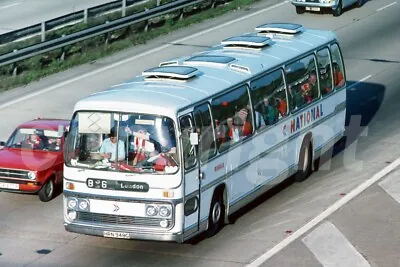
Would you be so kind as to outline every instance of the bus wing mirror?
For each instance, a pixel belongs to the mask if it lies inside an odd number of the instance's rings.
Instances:
[[[199,141],[199,138],[198,133],[190,133],[190,142],[192,146],[198,145]]]
[[[64,132],[65,129],[63,125],[59,125],[58,130],[58,136],[61,137],[63,136]]]

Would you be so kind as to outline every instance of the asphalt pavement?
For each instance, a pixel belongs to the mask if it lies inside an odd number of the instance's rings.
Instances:
[[[400,64],[400,4],[389,0],[367,1],[362,8],[351,8],[338,18],[328,14],[310,14],[297,15],[291,3],[279,1],[263,1],[251,8],[238,10],[221,18],[211,20],[156,39],[147,44],[133,48],[106,59],[97,61],[47,78],[28,86],[0,94],[0,139],[4,140],[16,125],[33,117],[44,116],[70,118],[74,104],[81,98],[91,93],[106,89],[113,84],[122,83],[141,72],[173,57],[200,51],[217,43],[225,38],[253,30],[255,26],[267,22],[281,21],[299,23],[309,27],[335,30],[341,42],[349,87],[348,92],[346,143],[344,147],[336,147],[332,155],[328,155],[320,170],[301,183],[286,182],[243,209],[237,214],[235,223],[225,226],[223,230],[212,238],[200,241],[197,245],[111,239],[74,234],[65,231],[62,224],[62,205],[61,196],[48,203],[40,203],[37,196],[0,193],[0,266],[225,266],[245,266],[262,258],[278,246],[282,248],[260,266],[384,266],[399,266],[399,203],[399,171],[395,169],[287,245],[280,245],[325,211],[353,192],[377,173],[391,165],[400,155],[400,127],[398,102],[400,98]]]

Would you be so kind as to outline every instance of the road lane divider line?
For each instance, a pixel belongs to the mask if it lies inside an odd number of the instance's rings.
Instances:
[[[398,3],[396,2],[392,2],[394,3],[391,3],[387,5],[376,10],[377,12],[378,10],[378,12],[383,10],[387,8],[396,4]]]
[[[332,205],[313,219],[289,236],[276,245],[271,249],[261,255],[246,266],[247,267],[256,267],[260,266],[280,251],[288,246],[325,219],[353,199],[387,175],[400,165],[400,158],[398,158],[383,169],[361,184],[337,201]]]
[[[0,10],[6,9],[12,7],[22,4],[19,2],[17,3],[16,3],[4,6],[0,6]]]
[[[350,242],[339,229],[337,229],[331,222],[327,221],[320,225],[314,230],[301,240],[314,255],[317,260],[324,266],[329,266],[346,267],[350,266],[363,267],[372,267],[362,255]]]
[[[290,2],[287,0],[282,2],[268,7],[255,12],[233,20],[224,23],[207,29],[191,35],[178,39],[169,43],[128,58],[89,72],[68,80],[51,86],[35,92],[13,100],[6,103],[0,104],[0,109],[2,109],[20,102],[31,98],[48,92],[53,91],[61,87],[80,80],[100,73],[116,67],[145,56],[164,50],[169,47],[172,47],[174,44],[183,42],[202,35],[225,27],[230,25],[230,24],[239,22],[258,15],[268,11],[280,7]]]

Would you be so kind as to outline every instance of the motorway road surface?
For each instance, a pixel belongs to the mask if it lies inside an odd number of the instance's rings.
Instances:
[[[63,1],[54,0],[0,0],[0,34],[26,27],[32,25],[77,11],[109,2],[112,0],[61,0]]]
[[[341,40],[349,83],[348,100],[347,149],[336,148],[333,159],[327,160],[320,170],[302,183],[285,183],[238,213],[236,223],[227,226],[215,237],[200,242],[196,245],[119,240],[80,235],[64,231],[62,220],[62,205],[61,196],[48,203],[41,203],[36,196],[0,193],[0,266],[217,266],[257,266],[337,266],[341,267],[374,266],[392,267],[399,266],[400,235],[399,172],[395,165],[400,154],[400,127],[398,102],[400,98],[400,52],[400,4],[389,0],[368,1],[362,8],[348,9],[341,17],[336,18],[329,14],[311,14],[297,15],[290,3],[265,0],[255,7],[234,12],[222,18],[212,20],[157,39],[144,46],[139,46],[110,58],[92,63],[48,78],[24,88],[19,88],[0,95],[0,139],[5,139],[18,123],[39,116],[70,118],[74,103],[87,94],[105,89],[114,84],[120,83],[173,56],[186,55],[217,43],[224,38],[250,31],[261,23],[279,21],[300,23],[306,26],[334,30]],[[353,191],[358,185],[366,185],[367,191]],[[382,170],[393,172],[383,176],[373,176]],[[319,215],[331,206],[333,212]],[[339,204],[345,198],[349,198],[349,203]],[[314,225],[306,224],[315,218]],[[372,176],[374,182],[368,185]]]

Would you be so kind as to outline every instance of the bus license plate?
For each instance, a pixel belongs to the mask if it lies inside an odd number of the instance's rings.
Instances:
[[[320,7],[306,7],[306,10],[313,11],[320,11]]]
[[[129,233],[118,232],[104,231],[103,233],[104,237],[116,238],[125,239],[129,239],[130,236]]]
[[[10,183],[6,183],[0,182],[0,188],[7,189],[13,189],[18,190],[19,188],[19,184]]]

